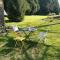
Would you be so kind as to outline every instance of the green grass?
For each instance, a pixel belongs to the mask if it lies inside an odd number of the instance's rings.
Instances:
[[[49,17],[47,16],[25,16],[22,22],[17,22],[19,23],[13,22],[9,23],[11,22],[7,23],[8,26],[11,26],[16,25],[20,27],[20,26],[24,27],[29,26],[37,26],[45,22],[40,19],[43,19]]]
[[[49,16],[25,16],[24,20],[22,22],[8,22],[8,23],[6,23],[6,26],[13,26],[13,25],[17,25],[18,27],[27,27],[27,26],[34,26],[34,27],[37,26],[38,28],[37,28],[37,31],[35,31],[35,32],[31,33],[31,36],[30,37],[32,39],[31,41],[28,40],[28,41],[25,40],[25,41],[22,41],[23,42],[23,46],[20,46],[18,49],[15,49],[9,52],[9,50],[8,49],[2,49],[2,48],[0,49],[0,54],[4,54],[7,55],[7,57],[11,57],[11,60],[15,60],[15,59],[17,60],[16,58],[19,58],[20,60],[29,60],[30,59],[30,60],[60,60],[60,19],[53,19],[53,18],[48,18]],[[1,41],[4,40],[5,43],[5,40],[9,42],[8,45],[10,47],[13,46],[12,48],[14,48],[14,43],[15,43],[15,40],[14,39],[15,37],[18,37],[18,35],[16,35],[16,33],[14,33],[15,32],[9,31],[9,33],[7,37],[4,37],[4,38],[0,38],[1,39]],[[47,35],[46,38],[45,38],[44,43],[40,43],[41,42],[39,38],[39,34],[40,32],[43,32],[47,30],[49,30],[47,31]],[[21,36],[26,37],[23,32],[20,32],[20,34]],[[17,42],[18,43],[18,45],[21,45],[21,42]],[[20,47],[22,47],[22,53],[21,53],[21,48]],[[27,37],[29,39],[28,37]],[[5,38],[5,40],[4,39]],[[39,42],[37,43],[37,42]],[[23,47],[23,46],[25,46]],[[46,18],[47,18],[47,19]],[[39,27],[38,26],[39,26]],[[6,39],[7,39],[7,40]],[[19,44],[20,43],[20,44]],[[10,45],[9,44],[10,44]],[[5,46],[6,47],[6,46]],[[21,53],[21,54],[20,53]]]
[[[43,25],[43,27],[41,27],[40,29],[43,29],[43,30],[49,30],[53,32],[51,33],[48,32],[46,40],[49,40],[47,41],[48,44],[54,44],[55,45],[55,44],[60,46],[59,42],[60,43],[60,24],[58,24],[60,21],[59,19],[53,19],[52,17],[51,19],[45,19],[45,18],[48,18],[48,16],[25,16],[24,20],[21,22],[16,23],[16,22],[6,23],[7,26],[13,26],[13,25],[17,25],[18,27],[27,27],[27,26],[42,26]],[[45,26],[45,25],[50,25],[50,26]],[[51,24],[55,24],[55,25],[51,25]],[[49,21],[52,20],[52,22]],[[45,20],[43,20],[44,18]],[[56,23],[58,23],[56,24]],[[55,33],[54,32],[55,32]]]

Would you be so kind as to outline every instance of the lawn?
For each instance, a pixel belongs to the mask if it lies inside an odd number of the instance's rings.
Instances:
[[[10,25],[11,26],[16,25],[20,27],[21,26],[25,27],[28,26],[38,26],[40,24],[44,23],[44,20],[43,23],[41,19],[47,18],[49,16],[25,16],[22,22],[17,22],[19,23],[14,22],[10,22],[6,24],[9,26]],[[5,19],[6,19],[6,18],[5,17]]]
[[[49,19],[48,17],[50,16],[25,16],[24,20],[22,22],[18,22],[16,23],[16,22],[10,22],[10,23],[6,23],[7,26],[14,26],[14,25],[17,25],[18,27],[27,27],[27,26],[34,26],[35,27],[35,26],[43,26],[36,29],[49,30],[50,32],[49,31],[47,36],[49,37],[46,40],[48,40],[47,43],[49,40],[52,40],[49,42],[54,41],[54,42],[52,42],[52,45],[57,40],[57,43],[55,43],[55,44],[59,45],[60,36],[59,35],[60,35],[60,23],[59,23],[60,22],[60,19],[53,19],[53,18]],[[51,22],[51,21],[53,21]],[[47,19],[46,19],[47,18]],[[48,43],[49,44],[49,43]],[[51,44],[51,43],[50,43]]]
[[[3,54],[6,60],[12,59],[10,60],[60,60],[60,18],[55,19],[53,18],[49,18],[49,16],[25,16],[24,20],[21,22],[10,22],[6,23],[6,26],[10,26],[13,27],[11,26],[16,25],[21,28],[22,28],[26,27],[24,28],[28,27],[32,26],[30,27],[34,27],[38,30],[33,31],[30,36],[29,32],[26,32],[28,35],[28,36],[25,34],[25,31],[20,31],[20,35],[16,35],[16,33],[12,31],[9,31],[8,35],[3,38],[1,37],[0,39],[2,43],[2,39],[3,41],[3,47],[0,47],[1,49],[0,50],[1,60],[4,60],[2,57]],[[42,31],[44,35],[45,34],[46,34],[45,38],[42,39],[44,40],[41,40],[43,36],[42,37],[39,35]],[[25,39],[23,41],[19,39]],[[17,39],[16,41],[15,39],[16,37]],[[15,46],[16,43],[18,45]],[[20,38],[18,37],[21,36]],[[6,41],[6,45],[5,43]],[[2,46],[1,44],[0,46]],[[16,42],[17,40],[17,43]],[[8,47],[10,48],[7,48]]]

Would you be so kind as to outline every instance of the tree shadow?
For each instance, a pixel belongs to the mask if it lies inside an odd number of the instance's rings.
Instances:
[[[59,23],[47,24],[48,25],[37,26],[34,28],[38,28],[47,27],[52,26],[60,24],[60,21]]]
[[[14,43],[15,43],[13,40],[13,38],[8,38],[10,39],[6,41],[9,43],[7,43],[3,46],[1,47],[2,51],[1,49],[0,54],[5,55],[6,55],[12,51],[13,49],[10,48],[12,47],[13,48],[14,47]],[[10,41],[11,40],[13,41]],[[2,50],[2,48],[3,48],[3,49]]]
[[[38,42],[33,41],[29,40],[30,41],[24,41],[25,45],[23,47],[23,55],[25,52],[26,51],[34,47],[37,47]]]
[[[48,30],[44,29],[40,29],[39,31],[42,31],[50,33],[60,34],[60,32]]]
[[[9,23],[16,22],[21,22],[23,21],[17,18],[13,19],[5,20],[5,23]]]
[[[16,41],[12,37],[9,37],[9,39],[7,40],[8,43],[4,46],[3,47],[6,47],[4,49],[0,50],[0,56],[2,54],[2,55],[9,55],[9,54],[12,54],[13,55],[13,51],[18,52],[16,50],[18,48],[19,49],[19,53],[20,55],[24,55],[25,56],[25,60],[34,60],[35,59],[36,60],[37,59],[37,60],[45,60],[45,58],[47,58],[47,54],[48,56],[54,57],[52,54],[49,54],[47,53],[50,50],[50,48],[54,49],[54,51],[60,52],[60,49],[59,48],[57,49],[57,47],[51,45],[48,45],[43,43],[36,42],[31,40],[25,40],[21,42],[18,42],[18,44],[15,47]],[[56,59],[60,59],[60,53],[57,54],[55,57],[56,57]],[[37,49],[37,51],[35,51],[35,54],[34,53],[31,53],[32,50],[34,52],[33,50],[35,48]],[[35,54],[37,54],[37,57],[33,58],[32,54],[34,54],[35,57]],[[38,57],[39,53],[43,56],[41,57],[40,56]],[[29,53],[27,51],[29,51],[31,49],[31,51]],[[43,51],[43,53],[42,54],[40,52]],[[38,50],[38,47],[40,50]],[[42,48],[44,48],[43,50]],[[38,51],[38,53],[36,53]],[[22,53],[20,54],[20,52]],[[21,48],[23,48],[21,49]],[[39,51],[41,51],[39,52]],[[22,57],[22,58],[24,58]],[[45,48],[44,47],[45,47]],[[30,54],[31,53],[31,54]],[[30,54],[30,55],[29,55]],[[11,56],[11,55],[10,55]],[[24,60],[24,59],[23,60]]]
[[[21,49],[21,56],[22,54],[26,54],[27,58],[28,58],[28,56],[26,52],[27,50],[29,50],[30,48],[33,48],[33,47],[37,46],[38,42],[34,42],[34,41],[23,41],[23,44],[22,44],[22,42],[18,42],[18,44],[16,44],[16,41],[12,37],[9,37],[9,39],[7,40],[8,43],[3,46],[2,46],[0,51],[0,55],[7,56],[8,55],[9,56],[10,53],[13,55],[13,51],[16,51],[17,48],[19,49],[19,54]],[[15,45],[17,45],[15,46]],[[23,46],[22,46],[23,45]],[[22,48],[22,49],[21,48]],[[30,59],[30,58],[29,59]]]
[[[40,60],[45,60],[45,59],[49,57],[47,56],[54,57],[57,59],[60,59],[60,49],[56,49],[58,48],[55,46],[43,44],[45,47],[44,51],[43,52],[42,56]],[[56,55],[50,54],[47,52],[50,50],[52,50],[50,49],[54,50],[53,52],[53,54],[55,50],[55,54]],[[57,52],[59,53],[56,53]]]

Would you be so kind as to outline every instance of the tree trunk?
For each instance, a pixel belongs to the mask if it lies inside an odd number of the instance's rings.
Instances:
[[[4,28],[5,30],[4,19],[4,9],[3,0],[0,0],[0,33],[5,31]]]

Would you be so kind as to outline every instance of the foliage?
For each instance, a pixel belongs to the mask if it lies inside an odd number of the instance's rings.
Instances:
[[[8,17],[14,21],[16,20],[20,20],[21,21],[24,17],[22,16],[27,15],[42,15],[40,14],[45,15],[46,15],[50,13],[54,13],[59,14],[59,7],[58,0],[8,0],[10,1],[6,0],[2,0],[4,1],[4,8],[9,16]]]
[[[27,14],[32,14],[36,12],[34,11],[37,11],[39,7],[38,5],[38,1],[37,0],[33,1],[35,0],[31,1],[32,0],[28,1],[30,0],[26,1],[28,0],[12,0],[14,1],[11,0],[7,1],[9,0],[4,0],[4,7],[6,11],[9,16],[7,16],[11,19],[19,18],[21,15],[22,19],[24,15]],[[32,10],[33,9],[35,10]],[[30,13],[27,13],[28,12]]]
[[[50,13],[54,13],[59,14],[59,7],[58,0],[40,0],[40,14],[45,15]]]

